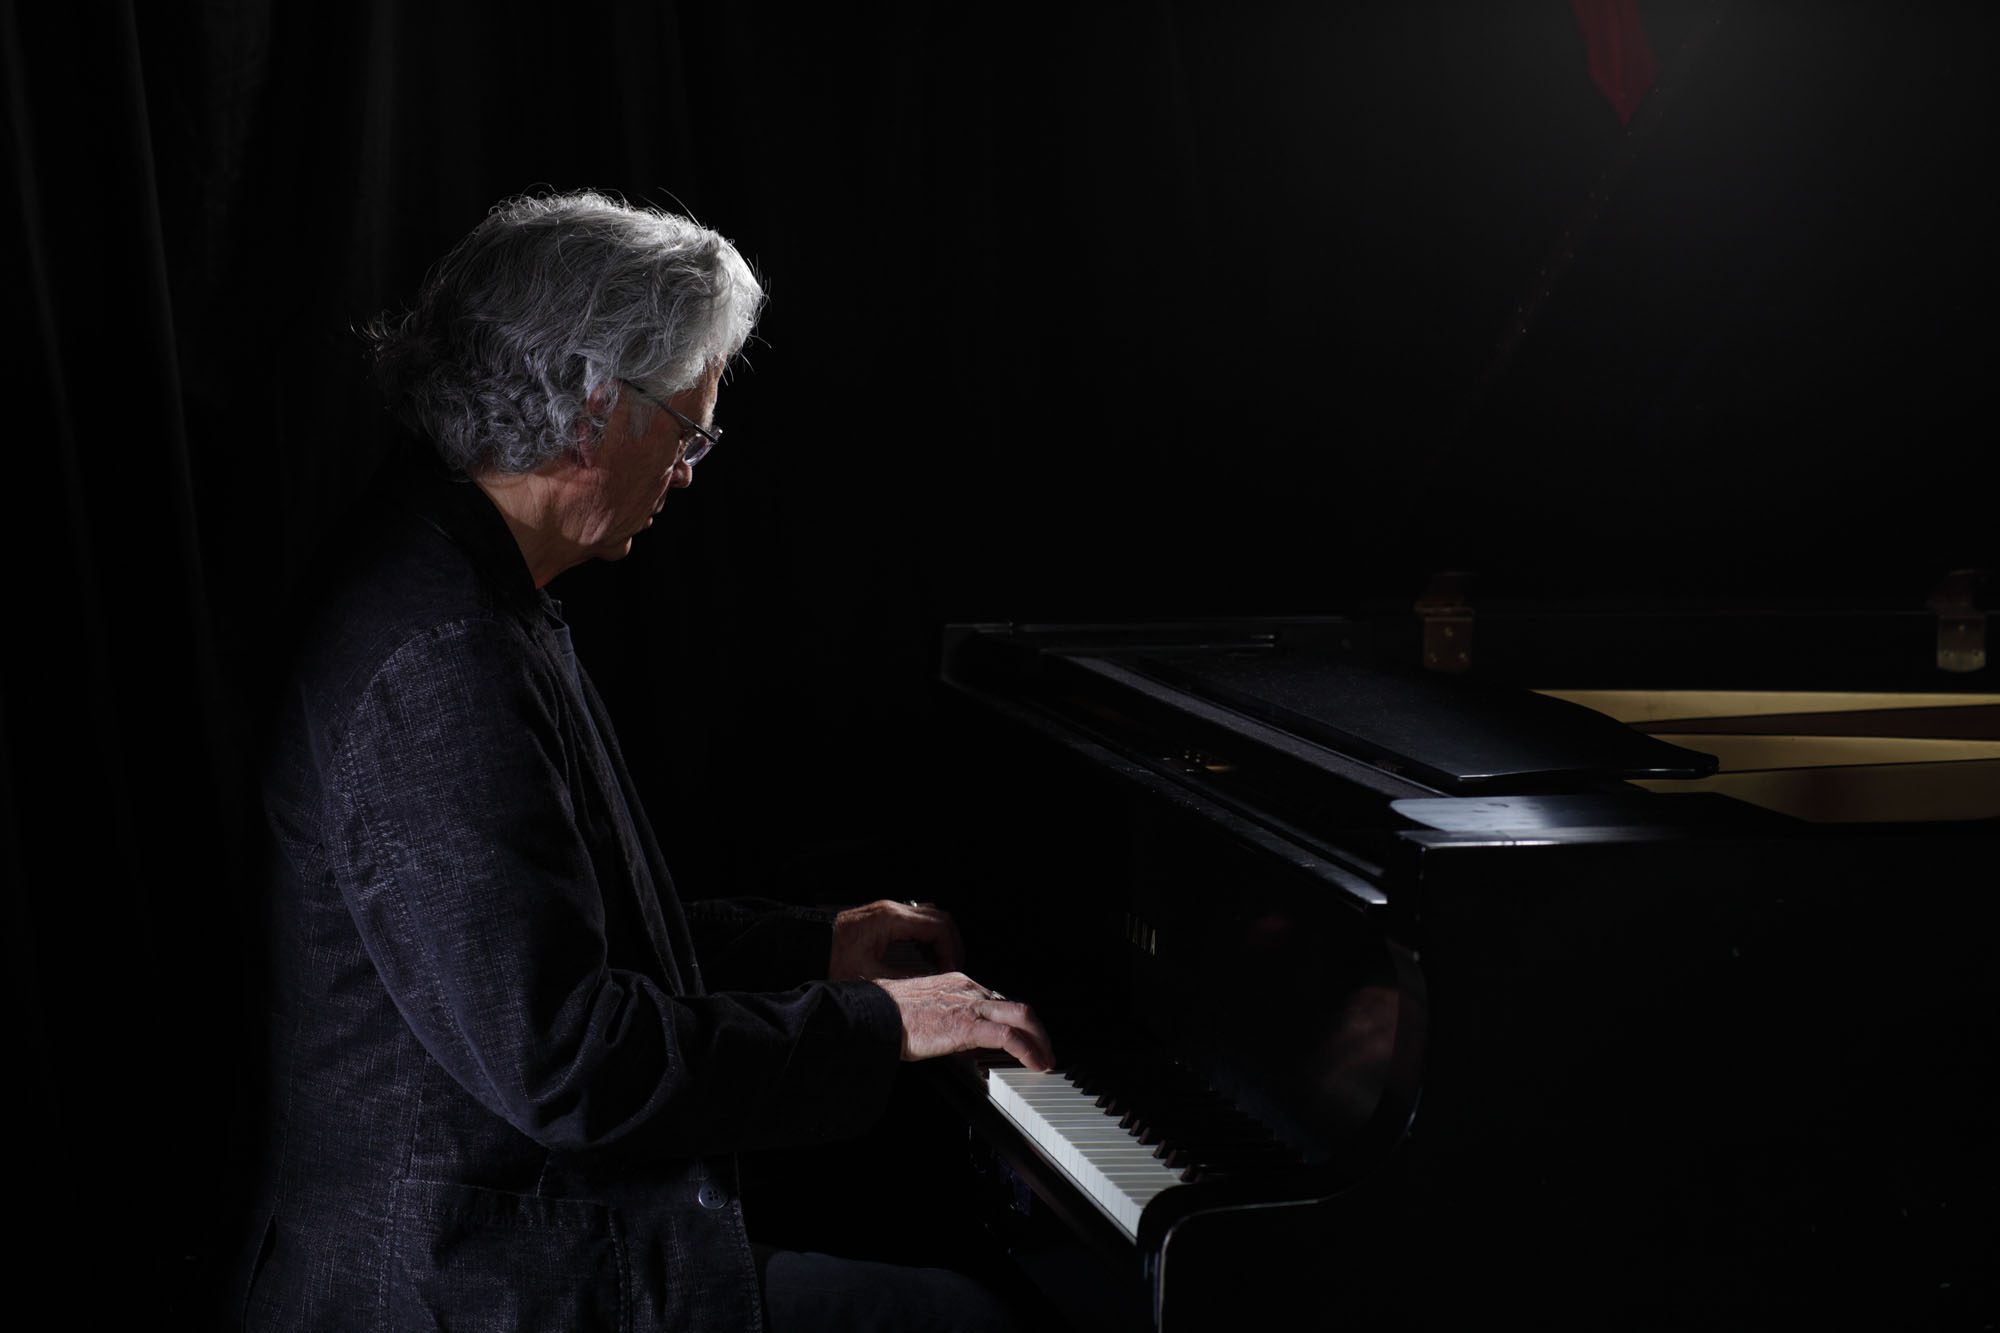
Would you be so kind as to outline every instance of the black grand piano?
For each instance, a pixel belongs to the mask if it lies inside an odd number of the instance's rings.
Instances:
[[[1501,1318],[1604,1328],[1979,1327],[1993,1315],[1999,1150],[1994,940],[2000,921],[2000,707],[1971,572],[1941,578],[1935,605],[1785,616],[1679,612],[1592,614],[1476,596],[1447,576],[1402,614],[1118,626],[968,625],[951,630],[943,673],[952,698],[966,923],[983,981],[1036,1003],[1058,1040],[1059,1074],[964,1063],[947,1080],[991,1192],[990,1226],[1075,1328],[1469,1328]],[[1713,664],[1689,675],[1689,641]]]
[[[1572,105],[1538,50],[1584,62],[1571,20],[1632,5],[1370,8],[1281,52],[1267,27],[1211,23],[1196,106],[1213,121],[1220,284],[1171,247],[1130,268],[1160,284],[1159,316],[1089,346],[1115,365],[1128,338],[1155,353],[1084,403],[979,404],[1008,468],[979,512],[951,514],[1006,574],[944,637],[932,872],[965,922],[973,974],[1044,1013],[1065,1066],[1058,1077],[965,1065],[944,1085],[969,1129],[993,1232],[1072,1328],[1461,1330],[1508,1322],[1600,1329],[1991,1328],[1998,1324],[2000,681],[1989,655],[1996,456],[1975,421],[1989,418],[1993,264],[1970,194],[1993,124],[1961,62],[1991,24],[1929,8],[1640,4],[1663,63],[1647,99],[1594,150],[1562,136],[1598,108],[1579,73]],[[1276,336],[1233,359],[1204,343],[1261,316]],[[1269,72],[1354,93],[1344,120]],[[1264,608],[1318,615],[1196,619]]]

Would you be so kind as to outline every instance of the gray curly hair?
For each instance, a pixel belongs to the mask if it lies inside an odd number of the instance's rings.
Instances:
[[[426,431],[446,463],[463,474],[526,472],[573,447],[597,441],[626,380],[661,399],[680,393],[743,349],[765,297],[755,274],[727,239],[681,216],[632,206],[595,192],[514,197],[501,203],[430,271],[411,310],[380,315],[365,328],[380,386],[401,418]]]

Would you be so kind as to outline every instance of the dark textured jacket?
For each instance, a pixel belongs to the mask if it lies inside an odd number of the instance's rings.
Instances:
[[[697,962],[693,933],[715,960],[794,961],[793,980],[823,974],[829,935],[824,916],[727,904],[684,915],[596,693],[576,666],[554,602],[536,588],[503,519],[475,485],[412,467],[353,534],[352,557],[330,587],[283,707],[265,798],[273,838],[273,1116],[244,1304],[247,1325],[261,1329],[744,1329],[760,1324],[758,1287],[737,1197],[733,1149],[831,1140],[858,1132],[883,1109],[898,1062],[901,1029],[892,1000],[872,983],[818,983],[776,993],[710,992]]]

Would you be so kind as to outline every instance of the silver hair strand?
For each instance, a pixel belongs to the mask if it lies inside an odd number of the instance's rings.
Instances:
[[[685,391],[744,347],[765,297],[759,280],[728,239],[676,214],[634,207],[596,192],[517,197],[503,202],[430,271],[410,311],[379,316],[365,328],[380,384],[398,414],[427,433],[445,462],[459,472],[525,473],[572,447],[596,441],[626,379],[663,398]]]

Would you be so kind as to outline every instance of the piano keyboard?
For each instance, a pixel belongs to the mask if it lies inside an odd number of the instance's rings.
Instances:
[[[987,1093],[992,1104],[1073,1181],[1080,1191],[1112,1219],[1128,1238],[1136,1239],[1140,1214],[1154,1195],[1181,1180],[1182,1173],[1162,1160],[1134,1129],[1121,1127],[1121,1114],[1098,1104],[1099,1098],[1059,1072],[1037,1073],[1016,1067],[994,1067],[987,1070]]]

